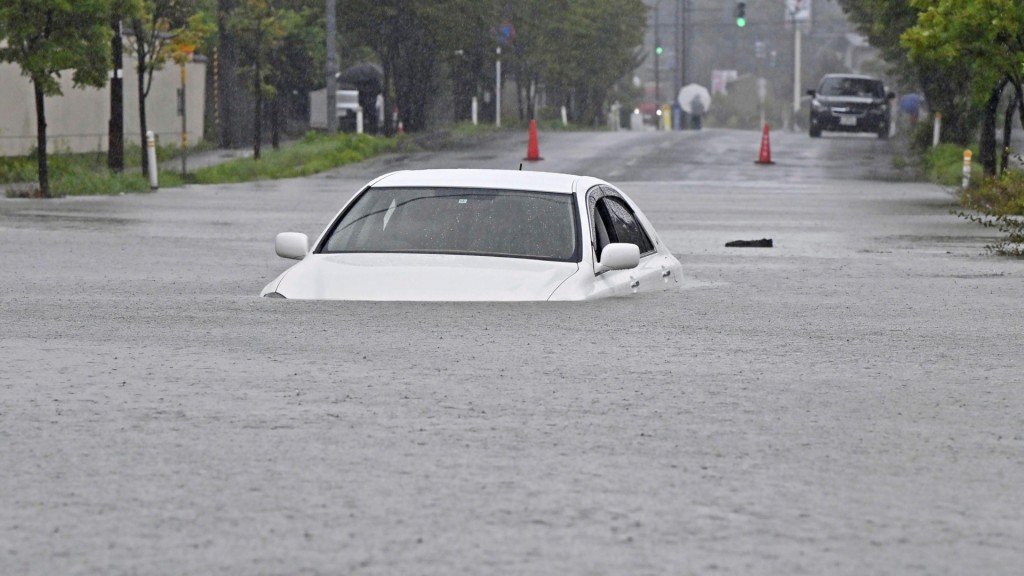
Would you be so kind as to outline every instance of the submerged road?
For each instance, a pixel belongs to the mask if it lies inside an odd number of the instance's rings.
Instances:
[[[273,255],[273,234],[287,229],[315,235],[363,182],[388,170],[433,167],[517,168],[526,149],[526,134],[509,134],[462,149],[384,157],[307,179],[178,189],[122,197],[0,201],[0,574],[921,574],[1018,574],[1024,557],[1024,393],[1021,384],[1022,262],[985,254],[993,233],[950,214],[951,193],[933,185],[907,182],[889,159],[899,145],[867,138],[772,133],[773,166],[756,166],[760,133],[708,129],[698,133],[541,133],[542,162],[523,168],[580,172],[608,178],[635,198],[685,267],[682,292],[586,303],[495,304],[295,302],[257,298],[262,286],[290,264]],[[726,249],[729,240],[773,238],[771,249]]]

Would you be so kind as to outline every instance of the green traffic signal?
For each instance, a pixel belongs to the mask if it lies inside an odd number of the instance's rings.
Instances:
[[[742,17],[738,17],[736,20],[736,25],[741,28],[745,27],[746,23],[746,19]]]
[[[663,49],[661,46],[657,46],[655,51],[657,55],[661,55],[663,53]]]

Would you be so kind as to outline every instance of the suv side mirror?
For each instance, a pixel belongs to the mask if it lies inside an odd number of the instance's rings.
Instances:
[[[809,89],[805,91],[807,95],[812,97],[812,98],[816,96],[816,90],[812,89]]]

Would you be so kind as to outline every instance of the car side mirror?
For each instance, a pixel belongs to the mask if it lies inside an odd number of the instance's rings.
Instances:
[[[890,100],[894,99],[896,96],[896,94],[892,91],[890,91],[886,93],[886,98]]]
[[[812,98],[816,96],[816,90],[812,89],[809,89],[805,91],[807,95],[812,97]]]
[[[309,241],[307,235],[302,233],[287,232],[277,234],[275,241],[275,250],[278,256],[285,258],[300,260],[304,258],[309,250]]]
[[[597,274],[610,270],[620,270],[636,268],[639,265],[640,255],[639,247],[635,244],[627,243],[610,243],[604,247],[600,256],[600,260],[597,264],[596,269]]]

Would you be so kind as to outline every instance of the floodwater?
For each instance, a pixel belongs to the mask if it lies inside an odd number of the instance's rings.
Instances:
[[[1017,574],[1024,559],[1024,410],[1019,343],[1024,292],[1020,262],[985,254],[993,233],[949,214],[950,192],[927,184],[902,183],[889,167],[870,167],[893,143],[773,133],[776,166],[755,166],[760,133],[705,130],[701,133],[541,134],[542,163],[524,169],[582,171],[609,178],[636,199],[685,267],[682,291],[586,303],[429,303],[295,302],[257,298],[260,289],[291,262],[273,256],[273,235],[289,229],[315,236],[356,188],[378,173],[404,167],[516,167],[525,148],[525,135],[507,137],[473,149],[384,158],[307,180],[190,188],[111,198],[0,201],[0,554],[0,574]],[[725,248],[728,240],[773,238],[774,248]]]

